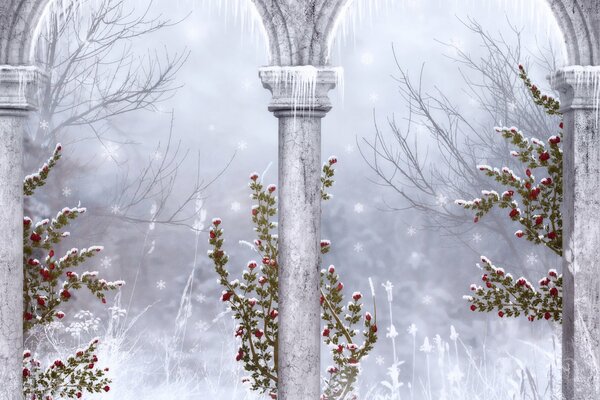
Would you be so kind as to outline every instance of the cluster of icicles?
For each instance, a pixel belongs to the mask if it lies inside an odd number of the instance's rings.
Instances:
[[[274,93],[279,93],[282,89],[291,94],[293,105],[293,114],[296,115],[298,106],[312,110],[316,104],[317,99],[317,95],[316,91],[318,82],[319,68],[309,65],[304,66],[273,66],[261,68],[261,71],[271,73],[273,77],[273,86]],[[327,68],[335,73],[335,83],[343,99],[344,83],[344,73],[343,68],[339,67]]]

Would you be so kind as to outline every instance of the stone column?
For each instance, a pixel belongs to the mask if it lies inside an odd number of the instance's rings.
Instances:
[[[301,67],[269,67],[260,69],[260,76],[264,87],[272,91],[273,99],[269,107],[279,121],[279,188],[278,204],[279,220],[278,232],[279,260],[279,297],[278,396],[279,400],[318,400],[320,395],[320,295],[319,290],[321,258],[320,248],[321,196],[321,120],[332,107],[326,93],[336,85],[337,74],[335,69],[305,66]]]
[[[16,68],[0,65],[0,218],[0,400],[22,400],[23,310],[22,230],[23,226],[23,178],[22,165],[24,124],[29,111],[35,107],[32,98],[33,83],[38,75],[35,69],[24,67]]]
[[[563,399],[568,400],[579,400],[600,399],[600,138],[598,104],[600,89],[600,67],[580,67],[576,66],[560,69],[552,79],[552,84],[561,94],[561,103],[565,126],[564,143],[564,174],[563,241],[564,254],[563,269],[564,279],[563,324]]]

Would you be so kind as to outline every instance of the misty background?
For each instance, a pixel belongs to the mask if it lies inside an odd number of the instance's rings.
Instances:
[[[219,299],[221,290],[208,256],[207,228],[213,217],[222,217],[232,276],[257,256],[239,240],[253,241],[247,176],[256,170],[266,183],[277,183],[277,120],[266,110],[271,97],[258,78],[257,68],[268,63],[265,39],[259,29],[252,29],[247,12],[235,2],[142,2],[125,0],[122,5],[132,19],[142,14],[170,20],[162,28],[125,40],[96,64],[109,70],[114,61],[130,55],[133,63],[149,57],[164,64],[177,59],[166,93],[149,106],[86,123],[64,126],[50,138],[48,132],[66,118],[39,114],[30,121],[29,145],[34,149],[25,159],[26,171],[37,169],[59,140],[65,153],[39,200],[26,203],[28,213],[39,216],[52,215],[62,207],[81,204],[89,210],[72,228],[73,239],[64,247],[104,245],[104,253],[87,264],[109,280],[124,279],[127,283],[109,310],[82,294],[76,307],[90,310],[99,319],[74,335],[65,334],[63,345],[104,334],[111,324],[121,324],[121,351],[135,355],[135,368],[125,355],[111,362],[130,366],[122,374],[113,365],[113,390],[101,398],[120,398],[182,398],[160,382],[172,382],[191,398],[244,398],[248,395],[239,381],[244,374],[235,364],[234,322]],[[324,257],[324,265],[335,264],[348,291],[369,294],[369,276],[375,287],[380,337],[372,354],[361,365],[361,398],[373,398],[388,388],[381,381],[391,381],[390,368],[398,369],[404,398],[434,399],[446,380],[469,380],[469,374],[483,374],[491,385],[488,398],[502,398],[503,389],[518,394],[524,371],[534,376],[541,398],[555,398],[557,388],[545,390],[560,374],[559,328],[549,323],[500,319],[494,314],[472,313],[463,297],[481,276],[476,264],[481,254],[490,257],[496,264],[536,282],[549,268],[561,267],[549,251],[521,242],[510,247],[499,233],[472,223],[472,217],[454,205],[456,188],[437,183],[432,197],[417,196],[431,209],[460,216],[462,222],[445,223],[433,212],[415,210],[369,166],[375,161],[371,145],[378,131],[394,145],[392,119],[411,145],[418,145],[423,166],[444,169],[443,150],[425,120],[416,118],[408,131],[408,103],[402,94],[401,68],[416,86],[438,98],[441,92],[481,132],[493,133],[494,126],[513,124],[487,113],[465,83],[465,77],[478,81],[483,78],[459,60],[463,54],[483,63],[490,50],[472,28],[476,22],[496,40],[521,49],[521,61],[527,65],[533,80],[548,92],[548,60],[555,58],[559,67],[565,62],[561,35],[545,1],[423,1],[379,1],[371,9],[366,2],[356,3],[331,51],[331,65],[345,67],[345,86],[330,92],[334,107],[323,121],[323,161],[332,154],[338,157],[333,199],[323,205],[322,238],[332,240],[332,251]],[[453,368],[421,348],[426,337],[456,344],[451,325],[459,336],[461,349]],[[157,171],[164,160],[171,160],[168,176],[142,198],[133,194],[142,170]],[[501,167],[502,161],[481,147],[480,163]],[[393,285],[391,303],[383,284]],[[416,188],[398,183],[406,192],[418,193]],[[553,132],[525,132],[542,138]],[[322,367],[326,368],[329,355],[324,348]],[[481,370],[467,369],[474,359]],[[88,315],[63,324],[90,320]],[[383,162],[382,169],[393,173],[393,167]],[[504,218],[506,230],[517,230]],[[511,109],[508,115],[527,111]],[[149,392],[140,392],[140,381]],[[458,130],[457,143],[464,143]],[[464,365],[459,375],[455,366]]]

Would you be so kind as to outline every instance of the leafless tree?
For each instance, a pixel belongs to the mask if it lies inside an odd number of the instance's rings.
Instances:
[[[146,54],[137,54],[133,49],[135,41],[151,38],[154,33],[179,23],[152,14],[152,0],[144,8],[128,7],[125,0],[76,1],[66,8],[48,15],[36,48],[38,63],[47,76],[39,92],[39,119],[26,139],[27,156],[26,165],[35,165],[58,143],[79,143],[90,140],[110,157],[115,147],[135,144],[128,134],[119,130],[117,119],[125,114],[146,110],[156,111],[158,104],[173,95],[178,88],[175,76],[187,59],[189,52],[185,50],[178,54],[171,54],[167,51],[148,50]],[[188,155],[173,138],[173,123],[163,144],[159,144],[144,166],[134,171],[126,161],[113,159],[117,171],[118,195],[112,204],[97,204],[95,208],[107,209],[117,203],[119,213],[106,213],[127,222],[149,222],[149,218],[136,213],[136,207],[150,199],[159,207],[151,220],[156,223],[186,225],[190,215],[185,214],[186,206],[201,194],[206,187],[198,176],[183,199],[167,213],[167,204],[172,195],[179,168]],[[76,166],[78,171],[93,168],[96,159]],[[42,200],[51,203],[51,199]]]
[[[385,203],[392,210],[416,210],[425,215],[431,228],[456,238],[469,247],[474,248],[465,234],[474,228],[472,216],[453,204],[455,199],[472,199],[480,196],[482,189],[494,188],[494,184],[476,169],[476,164],[489,164],[493,166],[508,166],[517,170],[518,164],[510,158],[510,151],[505,142],[493,129],[494,125],[515,126],[532,136],[546,138],[556,133],[557,123],[534,104],[518,75],[518,65],[523,64],[526,68],[534,64],[547,71],[554,71],[556,62],[551,48],[538,48],[535,52],[546,56],[532,56],[523,49],[521,37],[523,32],[507,22],[506,27],[512,37],[495,36],[486,31],[474,19],[462,23],[478,38],[484,53],[483,57],[471,55],[456,45],[443,43],[455,54],[449,58],[456,62],[464,85],[465,94],[471,99],[468,104],[459,104],[436,86],[430,92],[423,88],[424,66],[417,81],[410,78],[395,56],[398,74],[395,78],[408,115],[399,122],[393,115],[388,120],[388,130],[381,130],[375,117],[375,133],[372,139],[364,138],[360,146],[361,154],[376,176],[375,183],[388,187],[400,197],[398,204]],[[516,262],[519,252],[513,236],[514,230],[503,215],[492,214],[482,219],[477,225],[500,237],[510,250]],[[421,144],[424,139],[430,139],[436,148],[432,151]]]

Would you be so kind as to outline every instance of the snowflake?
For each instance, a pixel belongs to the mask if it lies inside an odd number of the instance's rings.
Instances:
[[[426,305],[428,305],[432,303],[433,302],[433,298],[431,296],[427,295],[422,298],[422,303]]]
[[[509,102],[507,105],[508,110],[511,112],[512,112],[516,111],[517,105],[513,102]]]
[[[154,158],[157,160],[161,160],[163,157],[162,153],[160,151],[156,151],[154,154]]]
[[[363,251],[363,244],[359,242],[358,242],[353,246],[354,251],[358,253]]]
[[[45,120],[41,120],[43,121],[40,121],[40,128],[44,130],[50,129],[49,128],[49,122]]]
[[[365,65],[369,65],[373,64],[374,60],[374,58],[373,54],[369,52],[366,52],[361,55],[361,63]]]
[[[384,364],[385,360],[384,357],[380,356],[377,356],[376,360],[376,364],[380,366]]]
[[[235,212],[236,212],[240,211],[241,207],[241,205],[238,201],[231,203],[231,210]]]
[[[212,132],[213,132],[217,129],[216,128],[214,124],[210,124],[208,127],[208,130]]]
[[[360,203],[356,203],[354,206],[354,212],[359,214],[363,212],[364,210],[364,205]]]
[[[373,93],[370,94],[369,99],[371,103],[377,103],[378,99],[379,101],[379,96],[378,94],[373,92]]]
[[[112,266],[112,261],[110,257],[106,256],[101,260],[100,264],[103,268],[107,269]]]
[[[237,147],[238,150],[242,151],[246,150],[248,146],[247,142],[243,141],[239,141],[241,142],[238,142]]]
[[[209,327],[208,323],[204,322],[206,321],[198,320],[200,321],[195,322],[194,326],[197,331],[200,332],[205,332]]]
[[[411,225],[407,230],[407,235],[411,237],[413,237],[416,233],[417,231],[415,227]]]
[[[166,288],[166,282],[163,280],[158,280],[156,284],[156,288],[157,288],[162,291],[162,290]]]
[[[68,197],[71,196],[72,192],[72,190],[68,187],[64,187],[62,191],[62,193],[64,197]]]
[[[121,213],[120,206],[115,204],[111,208],[111,213],[115,215],[119,215]]]
[[[476,243],[480,243],[482,241],[482,237],[481,234],[477,233],[475,233],[474,235],[473,233],[472,241]]]
[[[197,294],[195,298],[197,302],[201,304],[206,302],[206,296],[203,294]]]
[[[353,145],[349,144],[347,146],[346,144],[345,151],[348,155],[349,154],[353,153],[355,149]]]
[[[118,158],[118,155],[119,147],[117,144],[113,143],[109,143],[104,146],[103,153],[102,153],[105,159],[114,159]]]
[[[535,253],[531,253],[527,255],[527,261],[526,261],[528,265],[533,265],[537,263],[538,261],[538,257]]]
[[[437,205],[441,206],[445,206],[448,202],[448,197],[443,194],[439,194],[436,199],[436,201]]]

